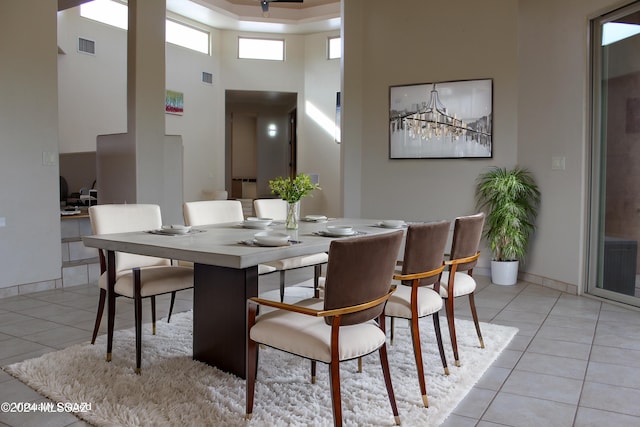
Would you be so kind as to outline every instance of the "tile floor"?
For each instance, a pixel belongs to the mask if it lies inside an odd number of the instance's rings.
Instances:
[[[478,276],[479,287],[476,293],[476,303],[482,321],[515,326],[520,330],[510,345],[445,422],[445,427],[468,426],[640,426],[640,312],[586,297],[577,297],[523,282],[511,287],[491,285],[487,277]],[[97,301],[97,286],[88,285],[0,299],[0,366],[31,358],[90,339]],[[0,426],[87,426],[70,414],[34,413],[0,413]],[[0,402],[39,402],[47,399],[0,370]],[[133,327],[133,307],[127,299],[118,299],[116,328]],[[175,312],[191,309],[192,291],[178,293]],[[277,287],[277,275],[261,277],[261,291]],[[287,274],[287,280],[293,283],[312,275],[311,269],[300,269],[298,274]],[[456,302],[459,317],[470,317],[465,298]],[[168,300],[163,297],[158,300],[158,317],[167,316]],[[146,303],[143,309],[148,322],[151,313]]]

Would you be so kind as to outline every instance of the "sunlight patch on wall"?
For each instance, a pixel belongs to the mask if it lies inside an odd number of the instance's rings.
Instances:
[[[305,105],[306,115],[319,125],[325,132],[333,138],[337,135],[338,130],[334,119],[330,118],[314,105],[311,102],[307,101]]]

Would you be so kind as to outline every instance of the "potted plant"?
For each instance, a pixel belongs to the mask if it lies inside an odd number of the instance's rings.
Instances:
[[[493,255],[491,267],[492,282],[496,284],[511,285],[516,283],[519,264],[519,260],[524,260],[529,238],[535,229],[535,219],[537,215],[540,201],[540,191],[530,171],[519,167],[511,169],[495,167],[481,174],[477,180],[476,193],[479,209],[486,212],[486,216],[484,233]]]
[[[288,203],[287,208],[287,215],[285,225],[287,229],[297,229],[299,217],[299,203],[302,198],[308,195],[315,189],[320,189],[319,185],[312,183],[309,175],[301,173],[294,178],[288,177],[287,178],[279,177],[269,181],[269,186],[272,193],[277,195]]]

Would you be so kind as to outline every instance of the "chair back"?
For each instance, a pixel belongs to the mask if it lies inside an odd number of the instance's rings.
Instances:
[[[278,221],[282,221],[286,220],[287,214],[287,201],[280,199],[255,199],[254,202],[254,206],[255,212],[257,217],[268,218]]]
[[[335,240],[330,245],[325,285],[324,308],[328,310],[361,304],[372,301],[383,296],[389,292],[403,234],[401,230],[377,235]],[[369,309],[354,313],[342,315],[341,325],[351,325],[368,321],[376,318],[384,311],[384,302]],[[331,324],[332,318],[326,317],[327,324]]]
[[[104,205],[94,205],[89,208],[89,215],[93,233],[97,235],[152,230],[161,228],[162,224],[160,206],[151,204],[106,204]],[[116,252],[116,271],[128,270],[135,267],[142,267],[160,265],[171,265],[170,260],[166,259],[133,254]]]
[[[402,274],[415,274],[434,270],[442,266],[444,255],[449,233],[450,225],[450,221],[441,221],[419,224],[413,224],[409,225],[407,231],[402,269]],[[421,279],[420,286],[426,286],[434,284],[440,280],[439,274],[429,278]],[[411,281],[402,281],[406,285],[411,285]]]
[[[185,224],[189,226],[194,226],[243,221],[244,219],[243,211],[241,202],[237,200],[208,200],[206,201],[201,201],[187,202],[183,204],[183,212]]]
[[[483,229],[485,214],[482,212],[474,215],[459,217],[455,219],[453,236],[452,240],[451,259],[457,259],[469,257],[475,255],[478,251]],[[477,260],[475,261],[458,265],[457,271],[461,272],[470,270],[477,264]]]

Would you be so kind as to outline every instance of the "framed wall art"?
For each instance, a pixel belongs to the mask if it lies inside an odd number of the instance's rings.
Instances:
[[[389,158],[394,159],[437,158],[492,158],[492,79],[481,79],[392,86],[389,89]]]
[[[182,92],[179,92],[170,90],[166,90],[165,107],[165,113],[171,114],[182,115],[184,111],[184,96]]]

